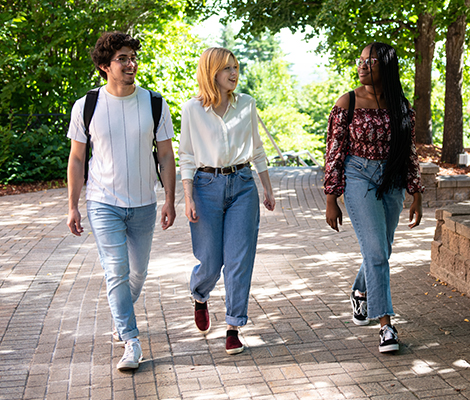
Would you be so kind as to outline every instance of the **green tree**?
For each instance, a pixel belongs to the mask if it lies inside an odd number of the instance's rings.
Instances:
[[[288,105],[271,105],[258,113],[260,117],[268,128],[276,143],[282,152],[292,153],[304,151],[308,151],[314,156],[317,161],[321,162],[325,148],[325,143],[323,135],[311,134],[311,127],[313,122],[309,115],[304,113],[299,112],[296,108]],[[263,129],[259,129],[263,140],[266,153],[270,160],[279,155],[271,143]],[[309,162],[308,156],[302,156]]]
[[[69,113],[74,102],[91,88],[100,85],[101,79],[95,70],[89,53],[102,31],[121,30],[141,39],[143,46],[141,54],[144,62],[140,64],[139,83],[161,92],[169,102],[177,132],[179,128],[179,106],[193,94],[195,85],[194,72],[199,54],[198,41],[189,34],[188,16],[184,14],[186,1],[180,0],[170,0],[166,1],[144,0],[134,3],[118,0],[88,1],[74,0],[41,1],[37,0],[21,0],[2,4],[0,34],[0,74],[3,84],[0,93],[0,182],[47,180],[65,177],[69,144],[66,135],[67,124],[64,118],[59,119],[48,115],[55,112],[60,116]],[[33,114],[48,114],[37,118]]]
[[[74,100],[84,94],[97,80],[89,55],[90,51],[102,31],[111,30],[121,30],[138,36],[143,26],[157,30],[184,10],[185,1],[179,0],[164,1],[144,0],[133,2],[104,0],[100,1],[70,0],[42,1],[36,0],[7,1],[0,15],[0,52],[3,56],[0,60],[0,77],[3,84],[0,90],[0,112],[11,110],[23,113],[47,113],[54,112],[65,113],[69,111]]]
[[[239,86],[239,91],[249,94],[256,99],[258,108],[262,110],[271,105],[275,105],[294,106],[296,95],[295,86],[296,82],[288,71],[289,63],[281,58],[275,58],[270,61],[257,61],[251,64],[245,69],[245,73],[241,78]]]
[[[441,160],[447,162],[454,163],[458,163],[458,154],[463,152],[463,110],[462,91],[464,56],[464,45],[470,5],[470,0],[463,1],[451,1],[448,8],[448,29],[446,33],[446,79],[445,108],[442,155]]]
[[[409,67],[414,63],[415,76],[414,91],[414,107],[417,112],[416,130],[417,140],[423,143],[432,143],[431,104],[431,76],[435,42],[453,30],[454,23],[468,13],[468,3],[463,0],[417,0],[400,0],[393,2],[386,0],[377,0],[372,2],[364,0],[321,0],[308,2],[285,0],[276,0],[272,1],[262,0],[245,1],[239,0],[216,1],[216,7],[226,10],[229,19],[241,19],[243,23],[242,34],[254,35],[266,28],[276,33],[285,26],[294,31],[304,31],[307,26],[313,27],[315,35],[323,32],[326,38],[325,42],[318,51],[329,49],[336,66],[341,70],[357,56],[358,51],[373,39],[393,44],[396,48],[403,62],[402,67]],[[454,64],[458,68],[460,57],[453,56],[447,60],[449,67]],[[449,135],[455,135],[457,143],[461,133],[450,130]],[[460,84],[453,78],[453,85]],[[457,54],[462,47],[457,46]],[[450,85],[448,91],[453,91]]]
[[[230,49],[235,55],[240,65],[240,73],[243,75],[247,66],[255,62],[259,62],[270,61],[274,58],[282,58],[284,55],[281,49],[280,40],[266,29],[248,40],[236,37],[236,34],[231,24],[226,24],[222,30],[221,35],[221,46]]]
[[[140,32],[144,44],[140,55],[141,61],[136,81],[142,86],[162,93],[170,108],[176,136],[174,146],[178,148],[181,119],[181,106],[193,96],[197,95],[197,89],[196,70],[199,59],[204,49],[203,43],[190,33],[191,26],[179,17],[164,24],[160,30],[144,30]]]
[[[320,82],[313,82],[303,87],[302,88],[298,97],[298,108],[300,112],[308,114],[311,118],[312,124],[309,130],[312,133],[319,135],[326,141],[328,117],[331,111],[332,107],[340,96],[351,89],[351,78],[347,76],[341,75],[334,70],[330,70],[327,79]]]

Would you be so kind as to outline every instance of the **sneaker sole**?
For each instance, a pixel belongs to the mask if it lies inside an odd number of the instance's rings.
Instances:
[[[232,349],[226,349],[226,352],[230,355],[232,355],[240,353],[244,351],[244,346],[241,346],[243,347]]]
[[[379,352],[383,353],[385,352],[389,352],[398,351],[399,349],[399,344],[389,344],[391,345],[383,346],[379,346]]]
[[[136,369],[140,366],[139,365],[138,363],[128,363],[128,364],[117,366],[117,368],[119,371],[123,371]]]
[[[130,362],[119,364],[118,362],[117,369],[120,371],[124,371],[129,370],[138,369],[141,361],[143,360],[143,355],[139,360],[139,362],[135,363]]]
[[[353,316],[352,321],[353,321],[355,325],[362,326],[364,326],[369,325],[370,321],[371,320],[365,319],[367,320],[361,320],[357,319],[354,317]]]

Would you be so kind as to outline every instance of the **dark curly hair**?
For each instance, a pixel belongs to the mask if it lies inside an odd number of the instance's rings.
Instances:
[[[104,32],[98,40],[91,54],[92,60],[101,77],[107,80],[107,73],[98,66],[103,65],[109,66],[112,58],[117,51],[124,47],[129,47],[135,51],[140,50],[141,46],[140,41],[131,37],[130,35],[117,31],[112,32]]]

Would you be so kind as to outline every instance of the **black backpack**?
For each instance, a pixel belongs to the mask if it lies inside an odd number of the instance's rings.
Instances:
[[[94,89],[87,92],[84,109],[84,118],[85,132],[87,139],[85,161],[85,171],[84,178],[86,183],[88,178],[89,162],[89,158],[91,143],[91,136],[89,132],[89,127],[96,105],[100,88]],[[160,120],[162,111],[162,97],[160,93],[149,90],[151,101],[152,114],[154,123],[153,156],[155,161],[157,176],[163,188],[163,182],[159,170],[158,164],[156,135],[158,124]]]

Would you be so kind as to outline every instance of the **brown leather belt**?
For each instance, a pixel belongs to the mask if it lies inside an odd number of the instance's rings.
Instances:
[[[206,167],[202,167],[198,168],[198,171],[206,172],[216,174],[228,175],[234,173],[234,172],[243,168],[250,165],[249,161],[248,163],[240,164],[232,166],[224,167],[220,168]]]

